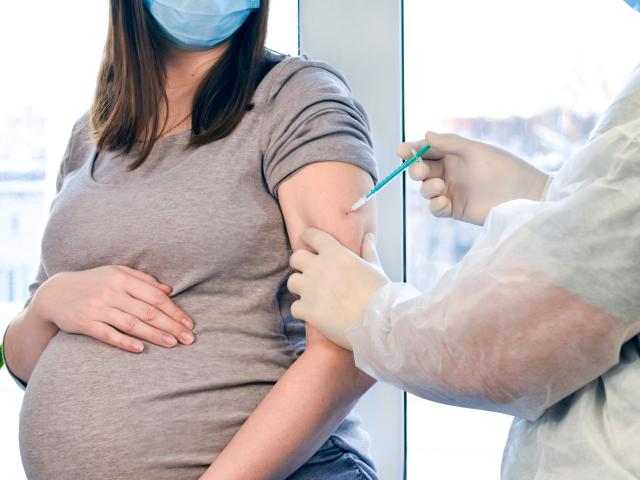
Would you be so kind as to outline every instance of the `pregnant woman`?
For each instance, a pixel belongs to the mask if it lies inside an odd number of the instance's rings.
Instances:
[[[20,420],[20,447],[27,476],[33,480],[294,479],[377,479],[367,451],[367,436],[349,410],[374,381],[356,369],[350,354],[290,318],[291,299],[286,289],[291,249],[303,247],[299,235],[309,225],[326,230],[357,251],[365,232],[373,228],[374,211],[346,214],[353,202],[372,187],[376,173],[366,117],[339,74],[325,64],[304,58],[278,56],[264,49],[269,0],[227,1],[111,0],[109,32],[92,111],[76,122],[57,179],[57,191],[43,237],[40,268],[24,308],[5,333],[5,358],[16,379],[26,387]]]

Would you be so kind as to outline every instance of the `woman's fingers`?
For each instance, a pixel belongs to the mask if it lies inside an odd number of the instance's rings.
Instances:
[[[135,277],[152,285],[158,286],[160,288],[168,294],[172,291],[172,287],[169,286],[160,282],[153,276],[144,272],[134,269],[125,265],[115,265],[116,268]]]
[[[153,300],[143,294],[140,294],[140,290],[132,290],[128,295],[124,295],[117,299],[114,306],[118,309],[161,331],[169,334],[184,344],[190,344],[194,342],[194,337],[190,329],[178,320],[169,316],[162,310],[152,303]],[[155,302],[159,305],[162,302]],[[148,298],[146,300],[140,297]]]
[[[138,318],[130,314],[115,308],[111,308],[104,321],[124,333],[160,346],[170,348],[174,347],[177,343],[176,337],[151,326],[151,325],[142,321]]]
[[[453,208],[452,209],[452,204],[449,198],[445,196],[438,196],[431,199],[429,207],[432,214],[437,217],[451,217]]]
[[[444,181],[440,178],[431,178],[426,180],[422,183],[421,190],[421,194],[426,198],[430,200],[432,198],[444,195],[446,191],[446,185]]]
[[[136,278],[131,278],[125,286],[126,293],[152,306],[161,311],[166,315],[189,328],[193,328],[193,323],[186,313],[181,310],[164,292],[156,287]]]
[[[98,321],[92,321],[84,325],[83,331],[79,333],[92,337],[102,342],[129,352],[140,353],[144,348],[144,344],[139,340],[130,337],[122,333],[105,323]]]

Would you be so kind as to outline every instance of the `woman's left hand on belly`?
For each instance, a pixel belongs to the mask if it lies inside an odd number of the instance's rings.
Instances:
[[[139,339],[167,348],[173,347],[179,342],[187,345],[193,343],[193,321],[168,297],[172,287],[161,284],[152,276],[129,267],[117,265],[109,265],[83,271],[58,273],[45,282],[36,293],[33,302],[41,316],[56,325],[62,331],[90,336],[104,343],[135,353],[141,352],[145,346]]]

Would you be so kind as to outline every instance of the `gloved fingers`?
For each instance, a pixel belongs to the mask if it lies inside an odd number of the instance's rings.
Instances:
[[[430,210],[433,215],[440,218],[451,217],[453,209],[451,200],[445,196],[438,196],[431,199],[429,207]]]
[[[452,154],[450,155],[464,156],[467,152],[469,146],[472,142],[464,137],[454,134],[442,134],[430,131],[425,134],[425,139],[412,142],[405,142],[400,145],[397,150],[397,155],[403,159],[407,159],[413,156],[412,149],[419,150],[428,144],[432,147],[421,157],[425,160],[441,160],[445,155]]]
[[[299,273],[295,273],[289,276],[287,283],[287,287],[290,292],[301,297],[303,288],[303,275]]]
[[[426,143],[423,139],[418,141],[414,141],[404,142],[397,147],[396,153],[399,157],[405,160],[411,158],[413,155],[412,149],[417,151],[424,147]]]
[[[431,169],[427,162],[420,161],[411,165],[409,169],[409,176],[412,180],[417,181],[422,181],[428,178],[429,173]]]
[[[340,244],[333,236],[326,232],[313,228],[308,228],[302,233],[301,237],[302,241],[316,252],[319,253],[324,250]]]
[[[444,173],[444,167],[442,161],[433,161],[430,160],[426,161],[416,162],[409,167],[409,174],[410,178],[416,181],[423,181],[429,178],[442,177]]]
[[[444,195],[446,191],[446,183],[440,178],[429,178],[422,183],[421,190],[421,194],[426,198],[430,200],[436,197]]]
[[[419,140],[412,142],[404,142],[398,147],[396,152],[398,156],[406,160],[410,158],[414,155],[412,151],[413,150],[419,151],[421,149],[428,143],[424,140]],[[445,154],[433,148],[430,149],[422,155],[422,160],[439,160],[443,158]]]
[[[298,320],[302,321],[306,321],[309,317],[309,308],[307,305],[307,303],[300,299],[292,303],[290,310],[293,317]]]
[[[362,259],[369,263],[379,267],[381,266],[381,261],[378,254],[375,243],[375,235],[372,233],[367,233],[364,238],[361,249],[361,255]]]
[[[290,267],[294,270],[301,272],[304,272],[310,266],[316,255],[308,251],[303,249],[299,249],[292,254],[290,258]]]
[[[441,134],[431,131],[426,133],[425,137],[426,143],[430,143],[432,150],[441,155],[448,154],[459,156],[465,156],[468,147],[471,142],[467,139],[461,136],[454,134]]]

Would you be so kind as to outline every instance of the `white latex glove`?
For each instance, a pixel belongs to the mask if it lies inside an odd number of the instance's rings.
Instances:
[[[432,148],[422,157],[427,161],[414,163],[409,170],[410,177],[414,180],[422,182],[421,194],[430,201],[430,210],[437,217],[449,217],[479,225],[484,224],[489,211],[494,207],[505,202],[517,199],[541,200],[550,177],[527,162],[507,151],[496,146],[472,140],[453,134],[440,134],[428,132],[423,141],[403,143],[397,150],[398,155],[406,159],[412,156],[411,149],[419,150],[428,142]]]
[[[368,233],[364,238],[361,250],[362,258],[343,246],[331,235],[313,228],[306,230],[301,237],[305,244],[316,252],[315,254],[303,249],[294,252],[290,260],[291,267],[299,272],[291,275],[288,281],[289,290],[301,298],[292,304],[291,311],[294,318],[308,323],[336,344],[351,351],[352,347],[345,333],[359,318],[367,305],[370,296],[390,281],[382,269],[376,249],[374,234]]]

